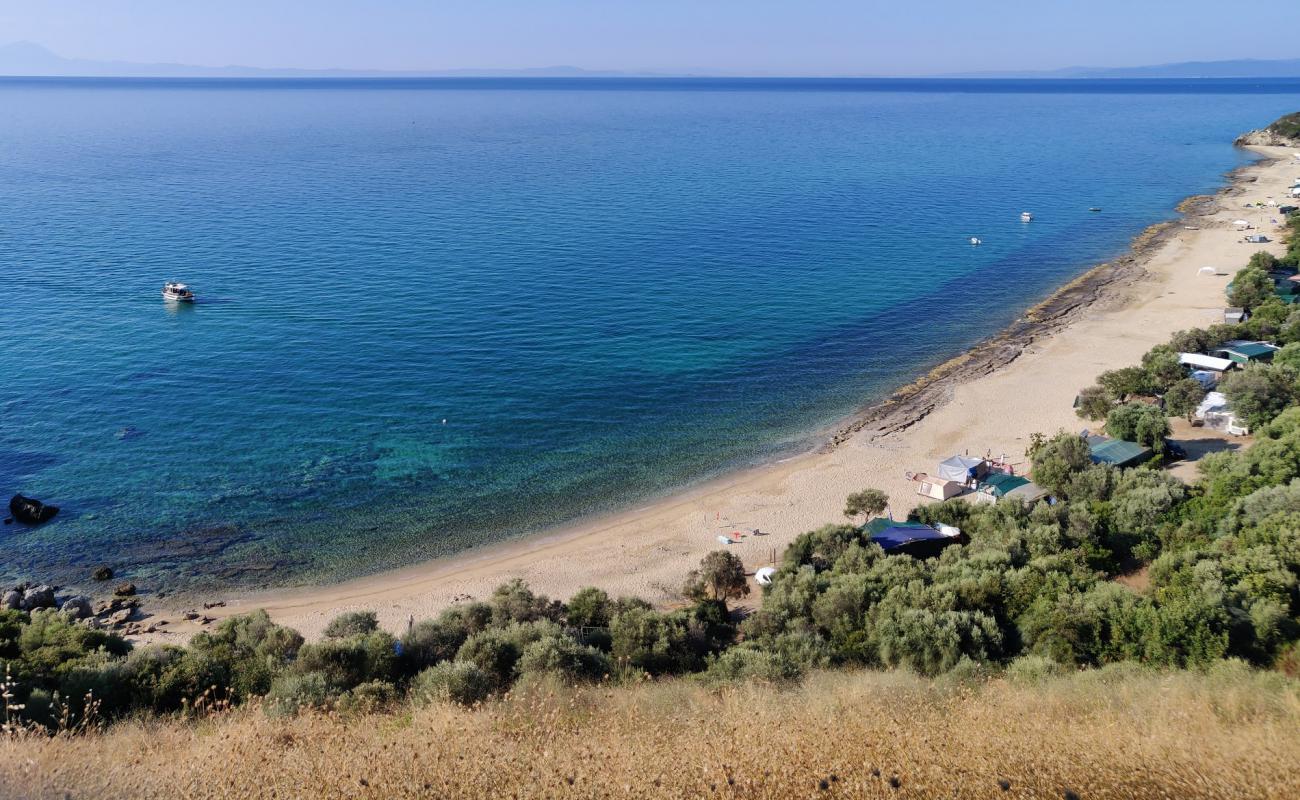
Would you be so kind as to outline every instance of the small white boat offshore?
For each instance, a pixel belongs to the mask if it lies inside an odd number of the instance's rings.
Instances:
[[[977,246],[982,244],[982,240],[977,237],[970,237],[970,244],[973,246]]]
[[[1022,222],[1031,222],[1033,219],[1033,215],[1031,212],[1025,211],[1020,214],[1020,218]]]
[[[194,302],[195,298],[194,294],[185,283],[169,282],[164,285],[162,295],[165,300],[180,302]]]

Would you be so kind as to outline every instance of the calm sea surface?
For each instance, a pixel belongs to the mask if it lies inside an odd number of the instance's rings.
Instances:
[[[1234,135],[1300,107],[1300,82],[554,81],[268,81],[0,80],[0,494],[28,493],[64,507],[51,525],[0,530],[0,575],[84,582],[90,565],[107,562],[147,586],[174,589],[330,580],[411,562],[638,502],[726,470],[806,446],[809,435],[996,330],[1087,265],[1117,254],[1186,195],[1213,190],[1249,156],[1229,146]],[[201,296],[193,307],[168,306],[159,295],[164,280],[187,280]]]

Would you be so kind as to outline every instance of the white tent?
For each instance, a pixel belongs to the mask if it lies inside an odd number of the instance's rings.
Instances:
[[[1249,431],[1248,427],[1238,421],[1231,410],[1227,399],[1221,392],[1212,391],[1207,393],[1203,400],[1194,413],[1195,418],[1203,421],[1207,427],[1217,430],[1222,430],[1235,435],[1246,435]]]
[[[963,484],[971,479],[982,476],[987,469],[985,459],[966,456],[955,455],[939,463],[937,471],[937,477],[949,481],[955,481]]]
[[[755,580],[758,584],[766,586],[772,584],[772,577],[776,571],[775,567],[762,567],[755,571]]]

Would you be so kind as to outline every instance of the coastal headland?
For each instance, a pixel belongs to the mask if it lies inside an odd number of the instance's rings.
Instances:
[[[179,643],[214,619],[259,608],[311,638],[339,613],[360,609],[375,610],[383,627],[394,631],[460,601],[485,598],[501,582],[520,577],[540,593],[566,598],[585,585],[671,604],[682,576],[707,552],[725,546],[741,558],[749,571],[768,564],[801,532],[841,519],[844,496],[868,486],[888,492],[893,515],[900,518],[922,501],[908,475],[933,469],[935,463],[954,454],[988,455],[1028,469],[1024,453],[1032,435],[1086,427],[1072,410],[1074,394],[1101,372],[1137,362],[1145,351],[1179,330],[1221,322],[1227,277],[1259,249],[1282,253],[1280,243],[1247,244],[1232,222],[1244,218],[1260,232],[1272,233],[1278,213],[1264,204],[1283,199],[1300,170],[1290,148],[1251,146],[1262,160],[1236,171],[1217,195],[1190,198],[1179,205],[1179,218],[1155,225],[1136,238],[1129,253],[1094,267],[1037,304],[1007,328],[828,431],[813,452],[730,474],[639,508],[589,519],[554,531],[466,551],[459,555],[331,585],[255,592],[203,599],[224,604],[186,620],[200,598],[169,598],[144,603],[151,620],[168,622],[141,638]],[[1203,266],[1215,267],[1219,275],[1198,274]]]

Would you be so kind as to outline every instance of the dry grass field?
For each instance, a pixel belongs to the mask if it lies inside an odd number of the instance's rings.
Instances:
[[[739,797],[750,798],[1130,797],[1193,798],[1300,797],[1300,685],[1279,675],[1226,667],[1207,674],[1109,671],[1035,680],[928,681],[905,674],[860,672],[823,673],[790,690],[752,685],[714,691],[688,681],[555,691],[538,687],[473,710],[444,706],[349,716],[318,714],[277,721],[250,707],[197,722],[129,722],[92,735],[3,739],[0,782],[5,798],[439,798]]]

